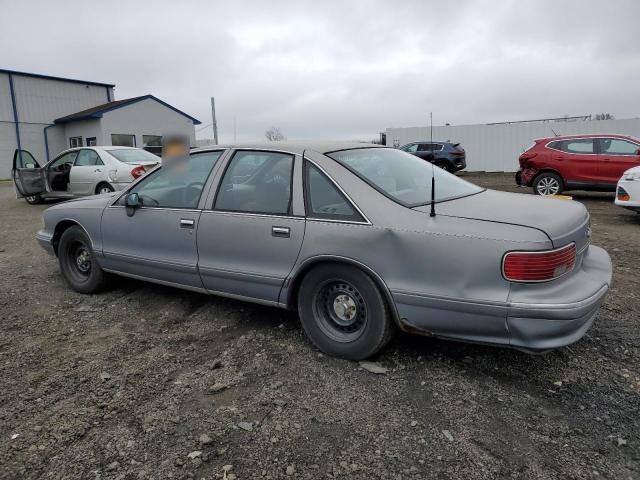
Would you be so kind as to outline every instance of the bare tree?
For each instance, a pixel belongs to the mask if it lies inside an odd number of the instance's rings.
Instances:
[[[281,131],[280,127],[275,127],[275,126],[265,131],[265,137],[270,141],[283,141],[287,139]]]
[[[615,118],[612,114],[608,113],[598,113],[594,115],[595,120],[611,120]]]

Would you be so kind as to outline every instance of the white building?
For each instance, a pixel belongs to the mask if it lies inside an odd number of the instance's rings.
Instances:
[[[585,117],[563,118],[534,121],[452,126],[433,126],[433,141],[448,141],[460,143],[466,152],[467,171],[492,171],[513,172],[519,169],[518,158],[521,153],[533,144],[534,139],[539,138],[552,137],[556,135],[589,134],[601,133],[606,134],[624,134],[640,138],[640,119],[593,120],[588,116]],[[399,146],[418,141],[430,141],[430,128],[424,127],[386,128],[386,143],[390,146]]]
[[[66,148],[93,145],[126,145],[137,146],[158,153],[162,135],[167,133],[188,135],[195,146],[195,126],[199,121],[174,107],[151,95],[147,95],[121,100],[114,100],[114,84],[85,81],[0,69],[0,178],[9,178],[14,150],[19,148],[30,151],[42,164]]]

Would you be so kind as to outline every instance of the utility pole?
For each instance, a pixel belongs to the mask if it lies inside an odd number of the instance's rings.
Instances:
[[[218,146],[218,133],[216,117],[215,106],[215,101],[214,97],[211,97],[212,120],[212,124],[214,139],[214,144]]]

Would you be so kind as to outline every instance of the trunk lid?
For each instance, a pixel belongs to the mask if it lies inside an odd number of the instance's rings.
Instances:
[[[589,242],[591,234],[589,214],[586,209],[581,203],[570,200],[556,199],[524,194],[520,194],[490,190],[486,190],[480,193],[466,197],[436,204],[436,214],[486,221],[504,223],[533,228],[544,232],[550,239],[555,249],[574,241],[579,252]],[[428,214],[430,209],[429,205],[414,208]]]

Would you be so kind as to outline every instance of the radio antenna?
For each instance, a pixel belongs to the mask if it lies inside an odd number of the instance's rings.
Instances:
[[[433,119],[432,112],[430,112],[430,143],[431,157],[432,155],[431,162],[432,167],[431,190],[431,202],[430,217],[436,217],[435,206],[435,183],[434,162],[435,160],[433,152]]]

